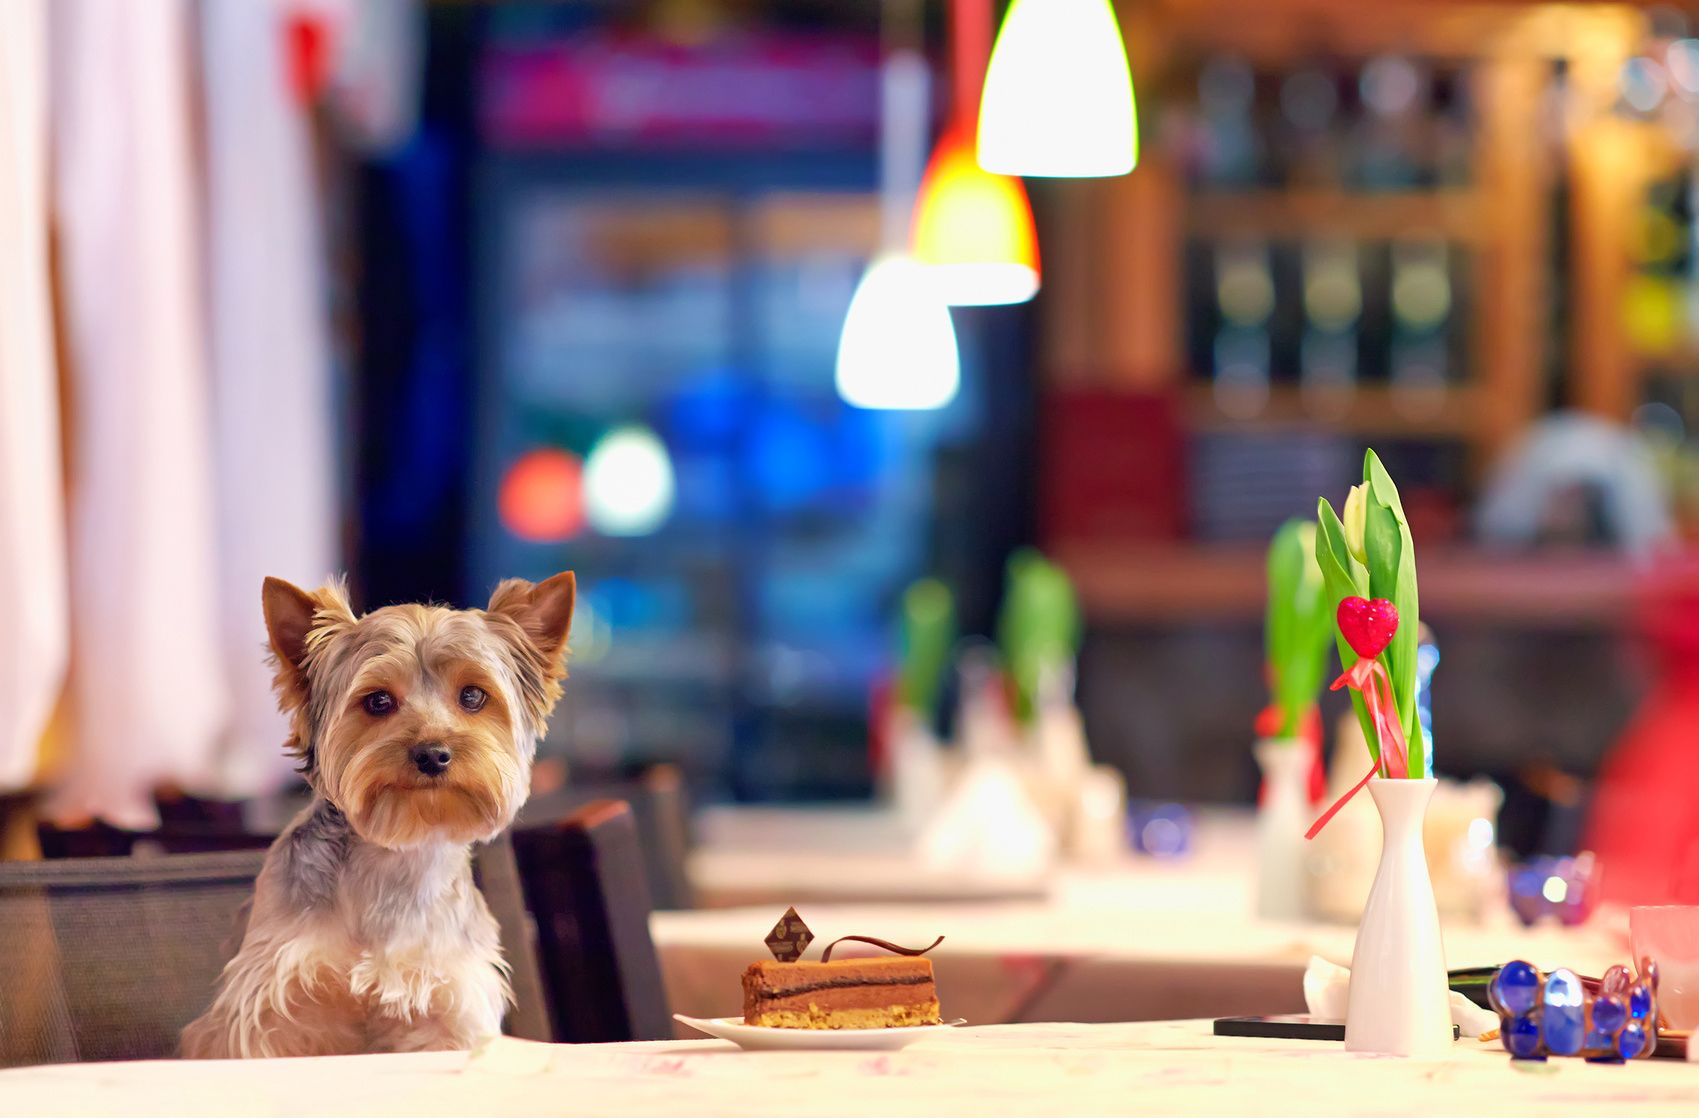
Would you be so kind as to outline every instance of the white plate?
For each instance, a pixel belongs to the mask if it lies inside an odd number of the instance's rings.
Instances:
[[[965,1019],[957,1019],[937,1025],[867,1029],[794,1029],[745,1025],[740,1017],[704,1019],[675,1014],[675,1020],[702,1033],[732,1042],[749,1051],[807,1050],[814,1051],[868,1050],[887,1051],[901,1049],[940,1030],[965,1024]]]

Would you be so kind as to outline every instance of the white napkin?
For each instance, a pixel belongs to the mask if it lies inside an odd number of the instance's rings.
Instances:
[[[919,854],[926,865],[935,870],[948,870],[989,878],[1035,879],[1043,874],[1056,854],[1056,836],[1044,816],[1032,802],[1024,784],[1011,762],[993,756],[971,759],[954,787],[942,800],[935,815],[919,838]]]
[[[1309,1013],[1315,1017],[1331,1020],[1345,1020],[1351,971],[1317,956],[1311,956],[1303,980],[1304,994]],[[1456,991],[1451,991],[1449,997],[1452,1019],[1464,1036],[1477,1037],[1498,1027],[1498,1015],[1480,1007]]]

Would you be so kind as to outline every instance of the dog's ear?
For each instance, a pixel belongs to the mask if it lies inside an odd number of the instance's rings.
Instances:
[[[506,579],[493,591],[487,610],[492,628],[513,648],[522,699],[533,734],[540,736],[546,728],[546,722],[562,692],[561,680],[566,676],[565,655],[575,601],[576,585],[574,572],[563,572],[535,585],[523,579]]]
[[[517,624],[545,661],[558,668],[567,645],[575,603],[576,585],[574,572],[568,571],[556,575],[540,583],[533,584],[523,579],[508,579],[499,584],[491,595],[487,612],[508,617]]]
[[[355,621],[344,587],[339,580],[332,580],[315,592],[308,592],[282,579],[268,577],[263,582],[262,607],[269,640],[277,666],[277,688],[286,708],[304,702],[306,690],[305,667],[309,654],[327,634]]]
[[[268,635],[272,649],[280,661],[280,667],[286,666],[299,671],[304,665],[307,649],[307,635],[311,628],[319,605],[313,596],[288,582],[274,577],[266,577],[262,591],[262,606]]]

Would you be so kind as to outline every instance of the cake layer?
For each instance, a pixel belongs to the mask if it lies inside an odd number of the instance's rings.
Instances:
[[[869,985],[844,988],[834,988],[829,991],[798,992],[786,995],[757,998],[755,1003],[761,1012],[774,1011],[806,1010],[812,1005],[828,1006],[834,1009],[859,1009],[898,1006],[923,1006],[936,1003],[936,994],[932,987],[896,987],[880,985]]]
[[[931,960],[908,957],[847,959],[830,962],[756,962],[745,971],[744,984],[746,991],[754,988],[766,997],[863,985],[922,985],[934,982]]]
[[[893,1006],[882,1008],[842,1008],[824,1009],[817,1007],[800,1010],[764,1010],[751,1019],[746,1017],[745,1024],[782,1028],[829,1029],[858,1029],[911,1027],[941,1024],[938,1002],[934,999],[923,1006]]]
[[[940,1015],[930,960],[918,958],[843,959],[835,962],[754,963],[743,974],[745,1023],[790,1028],[862,1028],[895,1027],[939,1023]]]

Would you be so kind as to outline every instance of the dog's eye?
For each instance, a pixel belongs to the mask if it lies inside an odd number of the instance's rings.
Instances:
[[[393,696],[388,691],[378,690],[367,695],[363,701],[363,707],[368,714],[378,718],[393,712],[396,706],[396,702]]]
[[[484,690],[476,686],[469,685],[463,688],[459,696],[459,701],[462,708],[469,712],[476,712],[482,709],[487,700],[488,696]]]

